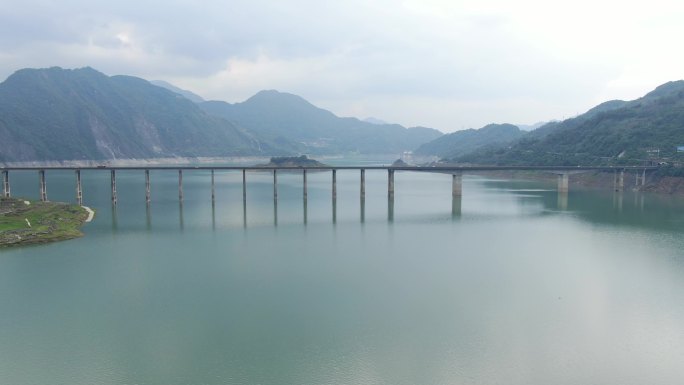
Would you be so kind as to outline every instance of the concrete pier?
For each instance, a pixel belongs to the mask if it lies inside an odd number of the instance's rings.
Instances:
[[[181,199],[179,202],[179,222],[181,232],[183,229],[184,231],[184,217],[183,202]]]
[[[557,197],[557,206],[558,210],[562,211],[566,211],[568,207],[568,193],[566,190],[565,192],[559,191]]]
[[[617,189],[614,193],[613,198],[613,206],[616,211],[621,212],[622,212],[623,208],[623,201],[624,197],[622,191],[617,191]]]
[[[360,199],[360,222],[363,223],[365,222],[365,200],[362,196]]]
[[[458,173],[453,173],[452,176],[452,196],[455,197],[460,197],[462,194],[462,173],[460,172]]]
[[[183,177],[182,171],[180,168],[178,171],[178,187],[179,201],[181,201],[182,202],[184,198],[183,191],[183,183],[182,185]]]
[[[306,203],[306,201],[308,196],[307,187],[307,169],[303,169],[302,172],[303,170],[303,198]]]
[[[644,169],[642,173],[642,186],[645,186],[646,182],[646,169]]]
[[[394,198],[394,170],[390,169],[388,171],[388,198],[393,200]]]
[[[333,202],[336,202],[337,196],[337,179],[336,174],[337,170],[333,168],[332,173],[332,198]]]
[[[149,204],[151,200],[151,195],[150,176],[149,169],[145,169],[145,194],[146,204],[150,205]]]
[[[362,200],[365,199],[365,169],[361,169],[360,172],[360,196]]]
[[[118,228],[118,213],[117,206],[115,205],[111,205],[111,212],[112,224],[112,228],[115,232]]]
[[[635,170],[635,186],[643,186],[645,185],[646,177],[646,170],[644,169],[641,173],[637,170],[636,172]]]
[[[3,173],[3,197],[5,197],[9,198],[10,196],[10,190],[9,171],[7,170],[3,170],[2,175]]]
[[[278,222],[278,204],[277,199],[274,199],[274,226],[277,226]]]
[[[452,218],[456,218],[461,216],[462,202],[462,196],[460,195],[453,195],[452,198]]]
[[[151,230],[152,226],[151,212],[151,208],[149,204],[146,204],[146,228],[148,231]]]
[[[569,190],[568,185],[569,187],[569,174],[567,173],[563,173],[558,175],[558,192],[561,193],[567,193]]]
[[[273,191],[274,201],[277,201],[277,171],[275,168],[273,171]]]
[[[247,195],[246,188],[246,171],[244,168],[242,171],[242,182],[243,200],[243,205],[247,206],[246,205],[246,193]],[[245,217],[246,219],[246,215],[245,213]],[[246,206],[245,209],[246,211]]]
[[[614,186],[615,186],[614,190],[620,192],[624,191],[624,170],[620,170],[622,171],[616,171],[615,176]]]
[[[211,193],[212,205],[215,201],[215,171],[213,168],[211,171]]]
[[[77,204],[81,206],[83,205],[82,194],[81,172],[81,171],[82,170],[79,169],[75,170],[76,178],[76,192]]]
[[[39,170],[39,174],[40,192],[40,198],[43,202],[47,201],[46,181],[45,178],[45,170]]]
[[[308,204],[306,199],[304,199],[303,202],[303,221],[304,225],[306,225],[308,221]]]
[[[117,199],[116,178],[116,172],[112,168],[111,173],[111,200],[113,205],[117,205]]]

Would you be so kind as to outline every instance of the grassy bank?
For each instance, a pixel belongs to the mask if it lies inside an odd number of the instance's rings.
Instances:
[[[81,206],[55,202],[48,202],[26,201],[22,199],[8,198],[0,198],[0,247],[4,247],[52,242],[80,237],[83,233],[79,229],[88,217],[88,212]]]

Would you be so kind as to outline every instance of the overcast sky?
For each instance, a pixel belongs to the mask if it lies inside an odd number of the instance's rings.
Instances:
[[[347,0],[343,1],[273,0],[190,1],[174,0],[151,2],[122,0],[103,2],[91,0],[10,0],[0,8],[0,79],[4,79],[20,68],[59,66],[67,68],[90,66],[109,75],[124,74],[168,81],[210,99],[238,102],[265,88],[298,94],[314,104],[342,116],[373,117],[408,126],[425,125],[447,132],[467,128],[478,128],[490,122],[524,124],[571,117],[609,99],[636,99],[665,81],[684,79],[684,1],[535,1]]]

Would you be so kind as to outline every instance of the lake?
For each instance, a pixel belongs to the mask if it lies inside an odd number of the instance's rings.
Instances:
[[[110,203],[109,172],[83,171],[84,204],[98,211],[94,221],[84,226],[85,238],[47,245],[0,250],[0,384],[450,384],[681,384],[684,376],[684,198],[624,192],[571,190],[566,201],[552,186],[538,181],[504,180],[472,175],[464,175],[462,203],[452,211],[451,175],[397,172],[394,208],[387,204],[387,172],[366,171],[366,200],[361,208],[358,171],[338,171],[337,209],[333,216],[330,172],[309,172],[306,209],[302,197],[301,173],[278,173],[278,205],[274,204],[271,173],[248,172],[247,205],[243,206],[241,172],[216,172],[216,202],[212,206],[209,171],[185,171],[183,205],[178,204],[177,172],[152,170],[152,204],[145,206],[144,175],[139,171],[118,171],[118,205],[114,210]],[[55,201],[76,201],[74,172],[47,171],[48,198]],[[38,172],[11,172],[13,195],[38,199]]]

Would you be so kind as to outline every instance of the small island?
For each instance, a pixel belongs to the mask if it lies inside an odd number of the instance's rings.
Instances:
[[[308,158],[305,154],[297,157],[271,157],[269,164],[263,164],[258,167],[297,167],[308,168],[325,167],[329,167],[329,166],[316,160]]]
[[[42,202],[11,198],[0,198],[0,248],[6,247],[53,242],[81,237],[83,234],[79,229],[84,223],[92,218],[92,211],[81,206],[55,202]]]

